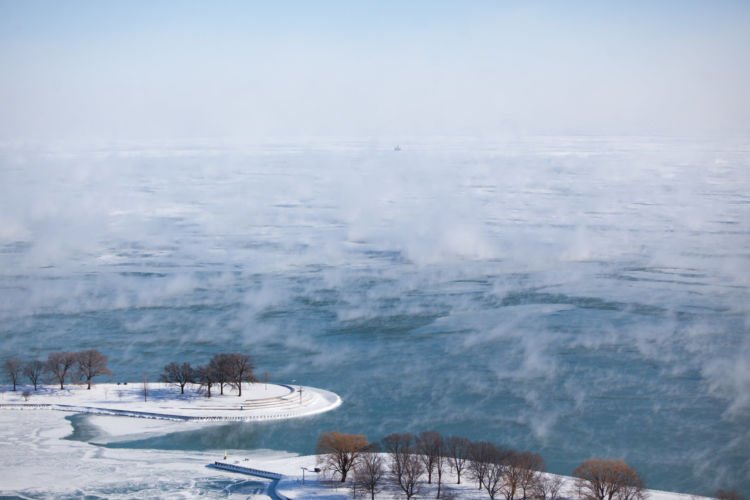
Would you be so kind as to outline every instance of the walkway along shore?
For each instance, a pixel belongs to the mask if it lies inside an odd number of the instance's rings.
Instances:
[[[61,390],[48,386],[39,391],[25,395],[22,391],[5,391],[0,402],[0,410],[56,410],[65,412],[177,421],[219,422],[226,421],[236,422],[278,420],[310,416],[333,410],[342,404],[341,398],[335,393],[318,388],[280,384],[253,384],[243,391],[243,397],[239,398],[234,394],[214,395],[210,398],[194,393],[182,395],[168,384],[154,384],[145,397],[140,384],[99,384],[90,390],[80,386],[74,386]]]
[[[279,481],[284,477],[282,474],[231,464],[224,462],[217,461],[212,464],[208,464],[207,467],[253,476],[271,480],[270,484],[266,491],[269,497],[273,500],[292,500],[292,499],[278,493],[277,488]]]

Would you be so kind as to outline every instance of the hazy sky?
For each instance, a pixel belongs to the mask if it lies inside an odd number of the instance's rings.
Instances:
[[[750,1],[512,2],[434,2],[430,1],[316,2],[14,1],[0,0],[0,140],[98,139],[115,140],[207,137],[251,140],[259,137],[480,135],[507,134],[710,134],[747,136],[750,127]]]

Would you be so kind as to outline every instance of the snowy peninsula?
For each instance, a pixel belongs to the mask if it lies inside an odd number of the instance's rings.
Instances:
[[[40,386],[39,391],[4,391],[0,400],[0,409],[11,410],[49,409],[69,412],[178,421],[246,421],[288,419],[313,415],[332,410],[341,405],[341,397],[329,391],[306,386],[265,383],[244,383],[241,398],[233,388],[225,387],[223,395],[216,390],[210,399],[202,393],[187,391],[183,394],[174,385],[162,383],[97,384],[88,390],[85,385],[70,385],[64,389],[53,386]]]

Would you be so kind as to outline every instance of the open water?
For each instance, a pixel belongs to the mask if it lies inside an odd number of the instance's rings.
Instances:
[[[201,365],[216,352],[245,351],[272,380],[316,386],[340,393],[344,406],[323,416],[276,423],[220,425],[116,446],[176,449],[278,449],[310,454],[321,431],[358,432],[375,441],[392,432],[436,430],[542,453],[550,471],[569,474],[580,461],[594,456],[623,457],[642,472],[649,487],[704,494],[723,486],[750,494],[750,149],[748,142],[612,138],[547,138],[512,141],[453,140],[394,144],[348,141],[267,144],[241,147],[207,143],[45,148],[4,147],[0,153],[0,353],[44,357],[49,351],[97,348],[109,355],[115,381],[156,380],[164,363],[183,360]]]

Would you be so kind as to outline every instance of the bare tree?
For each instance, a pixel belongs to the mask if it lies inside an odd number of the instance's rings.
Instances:
[[[504,487],[505,471],[505,466],[504,462],[509,452],[489,442],[470,442],[468,446],[468,452],[469,458],[468,465],[468,469],[473,478],[478,481],[480,489],[484,488],[492,500],[498,497]]]
[[[45,370],[45,364],[41,361],[37,360],[33,360],[26,363],[23,369],[23,373],[29,380],[33,385],[35,392],[37,389],[38,385]]]
[[[86,380],[87,384],[87,389],[91,390],[92,381],[95,376],[104,375],[111,375],[112,373],[107,366],[108,357],[95,349],[91,349],[77,353],[76,357],[78,365],[78,371],[82,378]]]
[[[446,446],[446,451],[452,468],[456,471],[457,477],[457,484],[461,484],[461,474],[468,458],[470,442],[467,438],[454,436],[447,439]]]
[[[53,352],[48,355],[46,366],[46,370],[51,374],[52,378],[60,384],[60,390],[64,389],[64,384],[71,368],[76,363],[77,359],[76,353],[68,352]]]
[[[367,447],[359,456],[354,466],[353,470],[356,483],[363,489],[369,492],[372,500],[375,500],[375,494],[379,492],[382,483],[385,477],[386,471],[383,458],[379,453],[379,447],[375,444]]]
[[[442,485],[442,473],[443,475],[446,459],[445,454],[445,443],[441,434],[435,431],[427,431],[420,434],[417,439],[417,451],[420,455],[428,475],[428,484],[431,484],[433,472],[437,474],[438,483],[437,496],[439,499]]]
[[[428,484],[432,484],[432,475],[437,457],[441,451],[442,445],[442,437],[437,431],[425,431],[418,435],[416,439],[416,450],[423,462],[428,479]]]
[[[478,482],[478,489],[482,489],[486,473],[490,463],[498,460],[498,451],[496,446],[492,443],[481,441],[483,442],[471,442],[469,446],[469,462],[468,466],[471,476]]]
[[[402,464],[406,457],[411,451],[414,439],[412,435],[407,433],[400,434],[394,433],[383,438],[383,447],[389,455],[390,461],[390,471],[396,483],[400,482],[403,469]]]
[[[22,372],[23,365],[22,361],[15,357],[11,357],[6,360],[3,365],[3,368],[8,379],[12,383],[13,389],[12,389],[15,393],[17,384]]]
[[[520,469],[520,485],[523,499],[531,498],[537,490],[542,473],[546,467],[543,457],[539,454],[527,451],[521,453],[516,456],[514,461],[510,465]]]
[[[238,389],[238,397],[242,397],[242,383],[247,382],[253,382],[257,381],[254,372],[255,367],[251,360],[250,356],[239,353],[232,353],[227,355],[226,362],[231,384]]]
[[[421,457],[416,453],[415,440],[411,434],[392,434],[385,437],[383,441],[385,449],[389,453],[391,461],[390,466],[390,472],[394,481],[409,499],[418,493],[421,485],[421,478],[424,474],[425,470]]]
[[[200,367],[196,369],[196,378],[200,385],[199,389],[205,388],[207,392],[207,397],[210,398],[212,394],[211,393],[212,386],[216,383],[215,375],[214,370],[210,365],[206,365]]]
[[[182,394],[184,394],[184,389],[187,384],[195,382],[195,371],[189,362],[184,362],[179,364],[172,362],[164,367],[164,371],[161,376],[161,381],[166,383],[175,384],[179,386]]]
[[[425,470],[424,464],[419,455],[413,452],[405,456],[401,463],[401,470],[398,477],[402,478],[398,481],[398,485],[407,497],[407,500],[420,493],[421,479],[424,474]]]
[[[561,498],[560,494],[563,484],[563,479],[561,476],[548,474],[544,474],[539,476],[536,486],[535,496],[541,500],[558,500]]]
[[[602,459],[590,459],[582,463],[574,470],[573,474],[577,479],[576,484],[580,492],[581,498],[585,500],[642,500],[646,498],[643,482],[635,469],[622,460]]]
[[[505,484],[504,479],[505,466],[501,463],[499,454],[494,458],[493,458],[486,464],[483,476],[482,483],[491,500],[494,500],[500,493],[504,491]]]
[[[214,382],[220,386],[220,395],[223,395],[224,386],[230,383],[232,379],[231,364],[228,353],[220,353],[213,356],[208,365],[213,372]]]
[[[503,466],[503,475],[504,483],[502,488],[502,492],[506,500],[513,500],[520,494],[521,500],[526,500],[529,493],[533,493],[536,489],[538,477],[538,471],[544,469],[544,463],[543,459],[540,455],[529,452],[518,452],[512,451],[502,458]]]
[[[382,440],[383,448],[393,458],[397,458],[413,446],[414,442],[414,435],[407,433],[395,433],[387,436]]]
[[[438,444],[437,454],[435,460],[435,470],[437,474],[438,480],[438,487],[436,495],[436,498],[441,498],[442,492],[442,477],[449,459],[447,453],[445,446],[446,446],[445,440],[441,438]]]
[[[368,445],[367,438],[363,435],[347,434],[339,433],[334,431],[322,433],[318,441],[317,449],[323,468],[341,475],[341,482],[345,482],[348,473],[357,461],[360,454]]]

